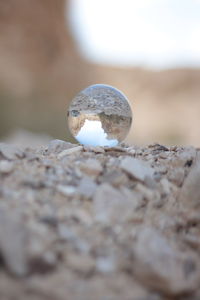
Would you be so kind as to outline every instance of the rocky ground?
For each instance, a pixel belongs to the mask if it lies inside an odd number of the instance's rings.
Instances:
[[[200,149],[176,147],[167,147],[157,144],[147,146],[142,148],[123,144],[116,148],[85,147],[54,139],[48,146],[35,149],[26,148],[20,149],[11,145],[0,143],[0,300],[18,299],[23,300],[72,300],[110,300],[114,299],[127,300],[139,300],[200,299],[200,155]]]

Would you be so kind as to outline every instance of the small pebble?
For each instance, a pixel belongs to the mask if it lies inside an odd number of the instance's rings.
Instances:
[[[3,160],[1,161],[0,162],[0,173],[3,174],[7,174],[11,173],[14,169],[14,165],[13,162],[7,161],[8,160]]]
[[[61,159],[66,156],[70,155],[74,153],[80,152],[83,148],[82,146],[78,146],[74,147],[64,150],[57,155],[58,159]]]

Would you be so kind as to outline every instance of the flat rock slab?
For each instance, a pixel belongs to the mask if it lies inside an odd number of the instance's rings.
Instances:
[[[142,299],[162,300],[181,299],[200,299],[200,223],[199,150],[192,147],[167,147],[157,144],[144,147],[135,147],[123,145],[116,147],[85,147],[54,139],[48,146],[35,149],[29,147],[21,149],[12,145],[0,143],[0,299],[41,300],[63,300],[70,299],[74,300],[113,299],[135,300]]]
[[[154,169],[148,164],[150,163],[145,162],[140,159],[128,157],[125,157],[121,162],[120,167],[130,175],[139,180],[144,181],[145,178],[148,177],[152,177],[154,173]]]
[[[190,172],[185,180],[185,181],[180,191],[179,200],[180,204],[186,207],[194,208],[195,209],[199,209],[200,207],[200,157],[199,153],[195,159],[195,160]]]

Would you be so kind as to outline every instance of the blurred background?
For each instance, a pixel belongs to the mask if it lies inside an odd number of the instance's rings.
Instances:
[[[53,137],[71,141],[66,122],[67,108],[70,101],[80,90],[91,84],[104,83],[115,86],[126,94],[132,106],[133,112],[133,125],[127,141],[132,144],[144,144],[156,142],[172,145],[200,145],[200,0],[55,0],[0,0],[0,139],[16,141],[23,140],[30,144],[38,140],[43,141]]]

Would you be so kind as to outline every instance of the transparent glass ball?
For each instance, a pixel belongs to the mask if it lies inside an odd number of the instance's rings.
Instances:
[[[113,87],[102,84],[97,84],[88,87],[77,94],[75,98],[72,100],[68,109],[68,126],[74,138],[80,143],[84,145],[97,146],[107,146],[111,147],[115,146],[120,142],[124,140],[130,129],[132,121],[132,113],[131,108],[127,99],[120,91]]]

